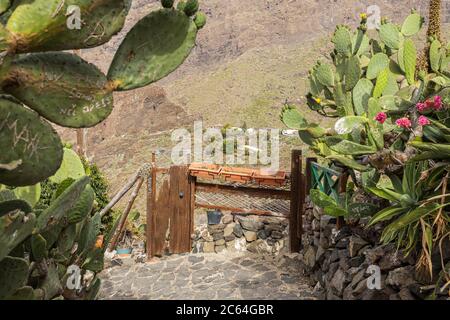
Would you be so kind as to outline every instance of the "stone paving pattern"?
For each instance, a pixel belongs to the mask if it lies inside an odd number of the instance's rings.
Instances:
[[[195,254],[173,255],[145,263],[136,263],[131,259],[122,259],[122,265],[105,269],[100,275],[102,279],[102,288],[98,299],[147,299],[168,299],[172,300],[191,299],[195,300],[214,299],[271,299],[294,300],[314,299],[312,289],[301,275],[298,254],[281,255],[277,257],[271,256],[252,255],[247,253],[228,254]]]

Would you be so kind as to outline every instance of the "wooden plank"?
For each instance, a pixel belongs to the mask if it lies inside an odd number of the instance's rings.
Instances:
[[[287,214],[269,211],[253,209],[248,209],[238,208],[227,206],[213,205],[201,203],[195,203],[195,206],[200,208],[211,209],[215,209],[225,211],[232,211],[233,213],[246,214],[252,215],[271,216],[275,217],[286,218],[290,216],[290,214]]]
[[[196,183],[196,190],[200,192],[213,193],[218,193],[238,195],[246,195],[251,197],[270,198],[288,200],[290,199],[291,195],[290,191],[285,190],[260,188],[256,188],[241,186],[235,186],[215,184],[209,183]]]
[[[190,193],[191,187],[189,183],[189,171],[187,166],[172,166],[169,171],[170,175],[170,242],[169,244],[170,252],[175,254],[189,252],[191,251],[191,217],[190,210],[191,205],[190,200],[191,200]]]
[[[348,179],[348,175],[349,176],[347,172],[343,172],[339,177],[339,193],[345,193]],[[337,216],[336,229],[339,230],[345,225],[345,221],[344,217],[340,216],[338,218]]]
[[[190,234],[194,234],[194,230],[195,212],[195,199],[197,183],[197,178],[189,175],[190,191],[189,199],[190,203]]]
[[[151,251],[154,256],[163,256],[166,246],[166,233],[168,229],[169,225],[170,213],[170,200],[169,196],[170,192],[169,180],[167,178],[163,183],[158,193],[155,203],[155,209],[153,212],[152,218],[151,234],[153,234],[153,239]]]
[[[300,162],[302,154],[301,150],[292,150],[291,157],[291,196],[290,209],[289,230],[290,248],[291,252],[299,252],[300,248],[300,240],[297,233],[299,212],[299,203],[301,199],[300,191],[301,171],[301,162]]]

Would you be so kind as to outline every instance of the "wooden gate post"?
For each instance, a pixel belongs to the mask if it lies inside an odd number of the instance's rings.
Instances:
[[[152,230],[154,221],[154,214],[156,198],[156,155],[153,151],[152,156],[151,169],[151,173],[147,179],[147,204],[146,227],[146,243],[147,259],[150,260],[154,255],[153,245],[154,241],[154,234]]]
[[[302,202],[304,190],[303,183],[303,179],[301,171],[302,169],[302,150],[292,150],[291,157],[291,189],[290,212],[289,226],[290,240],[290,252],[299,252],[301,247],[302,214],[303,206]]]
[[[343,172],[339,178],[338,187],[339,189],[338,194],[344,193],[346,192],[347,184],[348,179],[349,175],[347,172]],[[345,225],[345,221],[344,217],[340,216],[338,217],[337,218],[336,225],[336,229],[339,230]]]

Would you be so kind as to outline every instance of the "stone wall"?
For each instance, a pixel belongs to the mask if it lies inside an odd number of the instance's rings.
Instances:
[[[355,300],[359,299],[366,300],[380,299],[403,300],[424,299],[433,292],[436,280],[441,287],[443,282],[437,278],[427,282],[416,272],[415,264],[416,258],[413,253],[407,258],[393,245],[382,246],[378,244],[381,231],[381,227],[365,228],[366,220],[362,219],[352,225],[346,225],[338,231],[335,226],[336,219],[322,214],[322,209],[313,207],[310,202],[306,209],[304,221],[303,247],[301,260],[303,265],[304,272],[315,286],[315,293],[324,299],[333,300]],[[373,288],[375,284],[373,270],[377,269],[379,276],[380,289]],[[445,299],[449,298],[447,290],[437,294],[437,299]],[[444,261],[450,268],[450,255],[447,247]]]
[[[227,251],[248,251],[261,254],[278,254],[288,247],[287,239],[288,231],[288,220],[283,218],[248,215],[243,216],[238,214],[228,213],[223,215],[219,224],[209,224],[202,219],[197,219],[195,226],[195,231],[192,236],[193,240],[193,247],[192,252],[197,253],[202,252],[209,253]],[[202,218],[206,215],[203,213]]]

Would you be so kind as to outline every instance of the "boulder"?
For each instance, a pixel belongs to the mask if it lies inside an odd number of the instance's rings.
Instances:
[[[235,224],[233,231],[234,235],[239,238],[243,236],[243,232],[242,228],[240,224]]]
[[[341,269],[339,267],[333,276],[330,282],[330,286],[334,289],[338,296],[341,296],[345,287],[345,277],[346,279],[345,272]]]
[[[316,263],[316,251],[314,246],[309,246],[306,250],[303,256],[303,261],[308,268],[313,269]]]
[[[237,224],[234,223],[229,223],[229,225],[228,223],[224,229],[224,237],[227,237],[233,234],[235,225]]]

